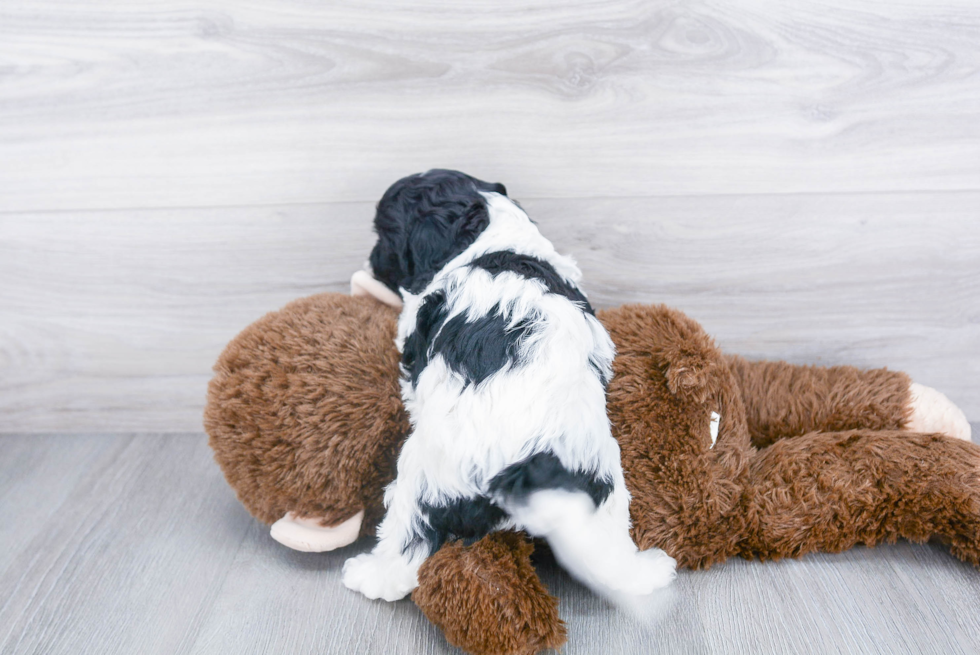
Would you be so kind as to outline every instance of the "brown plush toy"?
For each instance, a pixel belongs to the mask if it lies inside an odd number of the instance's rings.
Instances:
[[[912,384],[904,373],[843,367],[821,368],[749,361],[721,353],[697,322],[664,306],[627,306],[598,313],[618,348],[607,405],[632,500],[632,536],[641,549],[661,547],[685,567],[704,568],[733,556],[768,560],[816,551],[839,552],[855,545],[941,537],[958,558],[980,566],[980,447],[969,442],[969,426],[962,414],[938,392]],[[327,550],[371,533],[383,514],[382,491],[394,475],[396,456],[410,426],[400,400],[398,354],[393,343],[397,312],[371,298],[321,294],[292,303],[252,324],[230,343],[218,361],[209,390],[205,424],[217,461],[246,508],[261,521],[277,524],[279,540],[304,550]],[[522,533],[495,533],[471,545],[450,542],[423,564],[413,600],[454,644],[474,654],[527,654],[562,645],[566,635],[553,598],[538,579],[529,559],[534,545]]]

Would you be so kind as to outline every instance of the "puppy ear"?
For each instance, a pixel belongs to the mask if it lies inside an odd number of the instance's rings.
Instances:
[[[454,242],[460,245],[459,253],[474,242],[479,235],[488,227],[490,220],[488,207],[482,196],[478,202],[473,203],[454,224]]]
[[[401,287],[417,294],[445,264],[472,244],[490,222],[487,204],[480,191],[507,194],[503,184],[485,182],[456,171],[435,169],[423,174],[415,174],[399,180],[387,190],[378,205],[375,220],[375,230],[379,237],[370,257],[370,263],[377,279],[398,294]]]
[[[481,197],[478,202],[473,202],[459,214],[454,216],[452,211],[447,212],[444,208],[437,208],[425,214],[411,229],[406,250],[407,275],[401,284],[405,288],[417,294],[444,265],[474,242],[479,234],[489,223],[489,215]]]
[[[405,260],[405,255],[407,251],[407,236],[399,224],[393,222],[388,226],[375,228],[379,238],[368,259],[375,278],[398,295],[399,292],[399,281],[405,274],[408,268],[408,264]],[[376,226],[381,222],[376,219]]]

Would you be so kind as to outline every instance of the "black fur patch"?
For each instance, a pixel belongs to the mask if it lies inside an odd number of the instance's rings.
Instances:
[[[465,314],[459,314],[448,320],[436,336],[431,351],[442,355],[450,369],[462,376],[466,383],[479,384],[508,365],[520,366],[523,362],[520,356],[521,344],[533,333],[534,317],[524,318],[511,327],[501,313],[499,306],[495,305],[488,314],[473,321],[468,321]]]
[[[470,322],[463,313],[446,320],[448,312],[444,291],[437,291],[424,298],[418,311],[415,330],[406,339],[403,347],[402,364],[413,386],[417,384],[420,374],[436,354],[442,355],[449,368],[463,378],[465,384],[479,384],[508,365],[515,367],[523,364],[520,351],[522,343],[533,334],[534,317],[525,318],[510,327],[496,304],[486,316]]]
[[[590,368],[599,380],[604,388],[608,388],[609,380],[604,371],[603,368],[595,358],[593,353],[589,358],[589,364]]]
[[[479,496],[474,498],[459,498],[439,506],[424,504],[420,506],[422,513],[427,519],[427,523],[421,526],[420,536],[429,546],[431,554],[436,552],[449,539],[463,539],[467,546],[488,534],[506,517],[506,513],[489,499]]]
[[[445,321],[448,314],[445,293],[441,290],[430,294],[422,299],[417,313],[415,329],[406,339],[403,346],[402,363],[408,377],[414,387],[417,383],[419,376],[429,362],[432,340]]]
[[[489,223],[489,216],[485,200],[479,192],[495,192],[507,195],[503,184],[487,183],[457,171],[434,169],[422,174],[411,175],[398,181],[387,190],[378,204],[374,224],[379,239],[370,255],[370,263],[375,277],[397,293],[401,287],[418,294],[445,264],[472,244]]]
[[[549,452],[542,452],[505,468],[490,481],[489,489],[491,493],[519,500],[526,497],[532,492],[544,489],[562,489],[570,491],[585,491],[598,507],[612,493],[613,485],[611,480],[597,477],[594,473],[582,471],[572,471],[563,466],[557,456]]]
[[[493,276],[508,271],[515,273],[527,279],[532,279],[542,281],[550,293],[563,296],[580,305],[587,313],[594,315],[594,310],[581,290],[561,277],[551,264],[529,255],[519,254],[509,250],[488,253],[473,260],[469,265],[474,268],[480,268],[487,271]]]

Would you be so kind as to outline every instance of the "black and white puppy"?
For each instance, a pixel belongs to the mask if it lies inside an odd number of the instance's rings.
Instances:
[[[413,427],[397,461],[397,477],[385,492],[386,515],[378,529],[379,542],[372,552],[346,560],[343,583],[370,598],[400,599],[417,587],[417,568],[449,538],[474,541],[495,530],[517,528],[547,539],[560,564],[584,583],[600,591],[642,595],[670,583],[676,562],[660,550],[639,552],[629,536],[629,494],[625,486],[618,445],[612,436],[605,406],[605,387],[612,375],[613,344],[577,284],[582,275],[572,259],[559,255],[519,206],[508,198],[503,185],[486,183],[456,171],[436,170],[403,178],[388,189],[378,205],[375,223],[378,241],[369,258],[376,277],[404,298],[396,343],[402,355],[402,395]]]

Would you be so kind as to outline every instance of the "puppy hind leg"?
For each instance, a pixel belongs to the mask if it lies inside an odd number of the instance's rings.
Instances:
[[[419,508],[416,500],[409,490],[411,485],[399,486],[397,479],[389,489],[390,499],[387,512],[378,530],[379,540],[373,551],[346,560],[343,569],[343,583],[347,588],[361,593],[368,598],[394,601],[403,598],[418,586],[418,569],[430,553],[424,539],[416,531],[416,526],[421,525]]]
[[[546,539],[559,562],[575,577],[599,593],[620,593],[637,596],[648,594],[669,584],[675,576],[676,562],[660,549],[639,552],[630,537],[628,519],[617,505],[625,501],[625,493],[613,493],[598,509],[587,493],[560,489],[545,489],[530,493],[526,498],[508,502],[506,508],[514,520],[532,535]]]
[[[343,583],[347,588],[361,593],[369,599],[382,599],[390,602],[402,599],[418,586],[417,571],[426,558],[415,553],[383,553],[376,550],[369,553],[365,553],[349,559],[345,563],[343,569]]]

